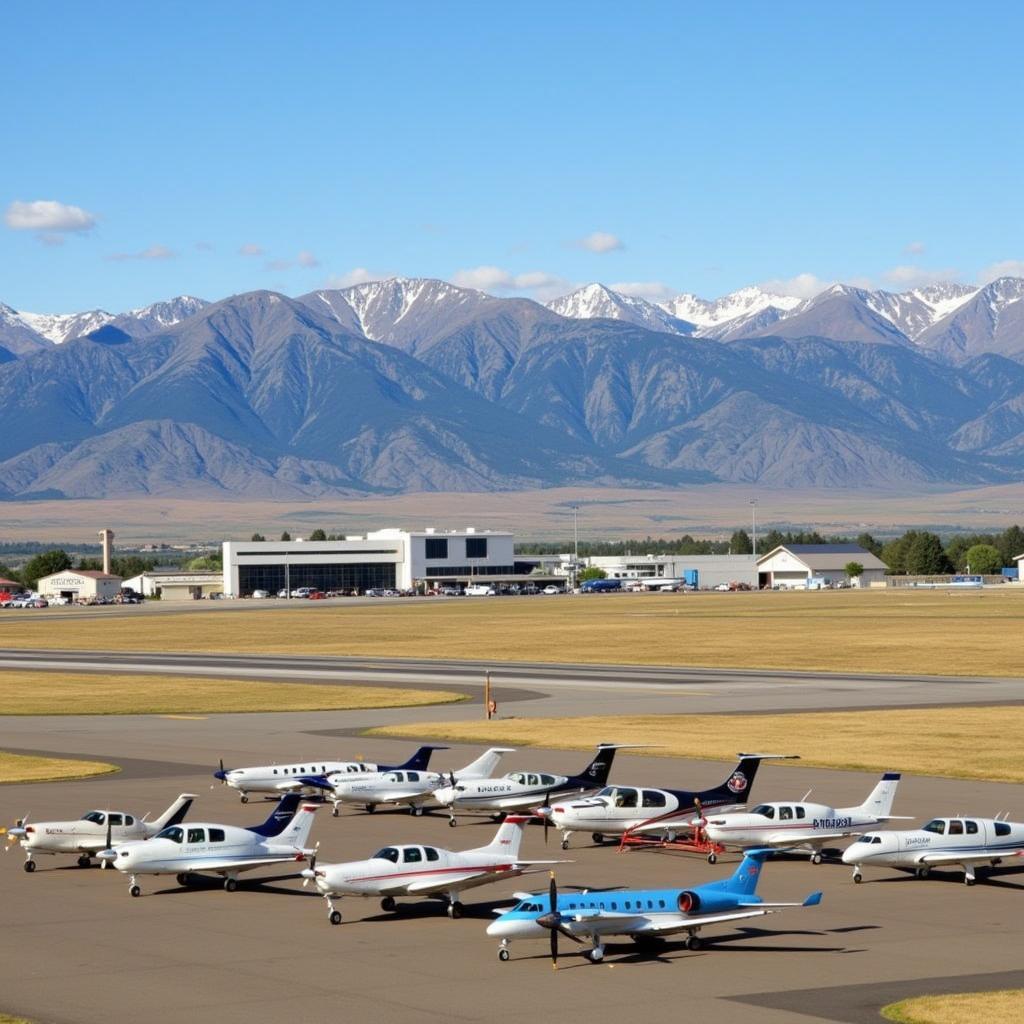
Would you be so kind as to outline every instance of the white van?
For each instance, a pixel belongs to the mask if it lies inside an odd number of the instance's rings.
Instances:
[[[466,587],[464,592],[466,596],[497,596],[497,589],[492,585],[484,584],[473,584]]]

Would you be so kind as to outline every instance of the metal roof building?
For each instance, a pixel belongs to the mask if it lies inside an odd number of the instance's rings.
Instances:
[[[884,584],[887,567],[880,559],[858,544],[799,544],[781,545],[757,559],[759,586],[797,588],[810,588],[837,583],[863,587]],[[848,577],[845,566],[852,562],[860,563],[864,570],[861,576],[854,578]]]

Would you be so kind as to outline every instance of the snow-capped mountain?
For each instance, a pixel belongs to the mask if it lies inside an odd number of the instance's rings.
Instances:
[[[710,329],[719,328],[739,318],[749,319],[772,307],[784,314],[801,304],[798,298],[771,293],[752,285],[714,300],[706,300],[689,293],[683,293],[661,304],[662,308],[673,316],[697,325],[697,334],[710,335]]]
[[[673,315],[666,309],[639,297],[619,293],[601,284],[593,283],[545,304],[547,308],[562,316],[574,319],[593,319],[600,318],[621,320],[653,330],[686,335],[694,334],[694,323]]]
[[[102,310],[97,309],[78,313],[62,314],[43,314],[27,312],[18,312],[18,317],[26,326],[48,340],[56,344],[60,344],[68,340],[91,332],[109,323],[115,319],[114,315]]]
[[[916,339],[916,343],[943,361],[954,363],[963,362],[983,353],[995,353],[1018,359],[1024,354],[1024,279],[1003,277],[976,291],[944,317],[936,321]]]
[[[199,312],[210,304],[205,300],[187,295],[183,295],[123,313],[110,321],[132,336],[146,336],[176,325]]]
[[[932,325],[950,314],[972,298],[980,290],[974,287],[952,283],[942,283],[915,289],[904,293],[877,291],[865,293],[867,303],[872,310],[890,321],[913,341]]]
[[[27,324],[18,312],[11,307],[0,302],[0,347],[15,355],[25,355],[48,346],[47,339]]]

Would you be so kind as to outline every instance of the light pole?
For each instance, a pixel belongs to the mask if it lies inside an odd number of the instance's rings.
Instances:
[[[578,516],[579,506],[574,504],[571,508],[573,513],[573,529],[574,547],[572,577],[572,589],[575,590],[579,568],[578,543]]]
[[[757,552],[757,522],[756,515],[757,499],[751,499],[749,503],[752,510],[752,552],[754,557],[756,558]]]

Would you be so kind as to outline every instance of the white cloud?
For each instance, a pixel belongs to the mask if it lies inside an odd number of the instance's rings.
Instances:
[[[904,251],[909,254],[916,255],[923,254],[926,250],[926,246],[924,242],[920,241],[912,241],[906,245]]]
[[[385,279],[394,275],[375,273],[363,267],[357,267],[341,274],[330,275],[325,283],[327,288],[346,288]]]
[[[261,246],[255,243],[244,243],[238,250],[239,254],[247,256],[259,256],[264,255],[265,249]]]
[[[313,268],[319,266],[319,261],[311,251],[307,250],[301,250],[296,259],[298,266],[305,268]]]
[[[887,283],[905,290],[924,286],[953,281],[957,279],[959,275],[958,271],[953,268],[931,270],[912,265],[898,265],[883,272],[882,279]]]
[[[818,294],[836,282],[829,280],[823,280],[811,273],[802,273],[788,279],[774,279],[762,282],[758,286],[763,290],[774,294],[804,298],[810,298]]]
[[[1019,277],[1024,278],[1024,260],[1007,259],[993,263],[984,268],[977,276],[977,283],[985,285],[1002,277]]]
[[[654,281],[652,282],[624,282],[614,283],[609,286],[612,290],[622,294],[642,298],[654,302],[666,300],[678,294],[678,290],[671,287],[661,282]]]
[[[6,210],[4,219],[8,227],[14,230],[22,230],[51,233],[74,232],[87,232],[95,226],[97,219],[95,215],[79,207],[52,200],[12,201]]]
[[[597,253],[605,253],[624,249],[625,245],[619,237],[607,232],[596,231],[577,241],[574,244],[589,251]]]
[[[107,259],[118,262],[135,260],[150,261],[157,261],[171,259],[176,257],[176,252],[166,246],[156,243],[141,251],[130,253],[126,252],[114,253],[108,256]]]
[[[469,288],[486,292],[529,292],[535,298],[542,301],[564,293],[571,285],[562,277],[538,270],[515,274],[505,269],[490,265],[483,265],[476,267],[457,271],[451,278],[451,283],[459,287]]]
[[[451,282],[459,287],[471,288],[485,291],[492,290],[506,290],[514,287],[514,276],[508,271],[495,266],[483,265],[475,268],[459,270],[452,275]]]

